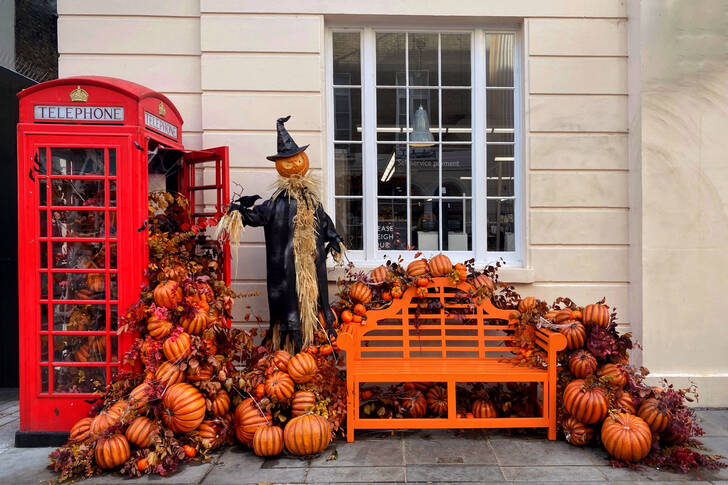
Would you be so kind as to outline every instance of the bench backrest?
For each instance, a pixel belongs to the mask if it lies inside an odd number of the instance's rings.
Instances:
[[[468,283],[453,285],[447,277],[434,278],[426,290],[426,296],[420,296],[417,288],[411,287],[406,290],[401,299],[396,299],[387,309],[367,311],[366,325],[354,325],[352,334],[357,359],[396,358],[410,359],[425,358],[433,359],[458,358],[499,359],[512,356],[514,326],[509,324],[508,319],[512,311],[497,309],[487,297],[478,305],[470,299],[466,293],[472,289]]]

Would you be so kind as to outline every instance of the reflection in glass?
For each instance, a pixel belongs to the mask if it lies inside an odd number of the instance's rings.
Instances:
[[[40,298],[43,299],[47,299],[48,297],[48,277],[47,273],[44,272],[40,274]]]
[[[48,257],[47,252],[47,243],[45,242],[41,242],[39,246],[40,250],[40,267],[44,269],[48,267],[47,264]]]
[[[106,385],[106,368],[101,366],[93,367],[63,367],[57,366],[53,368],[53,379],[54,393],[92,393],[96,390]]]
[[[470,86],[471,82],[471,58],[470,51],[471,37],[469,33],[461,34],[447,34],[443,33],[441,36],[441,84],[444,86]]]
[[[40,370],[41,370],[41,392],[45,393],[49,392],[49,385],[48,368],[47,366],[43,366]]]
[[[487,119],[486,124],[487,141],[513,142],[514,138],[514,103],[512,90],[487,90],[486,96],[487,110]]]
[[[488,199],[487,204],[487,231],[488,251],[515,251],[514,207],[514,203],[513,199],[497,199]]]
[[[378,198],[378,249],[383,250],[406,250],[407,246],[407,200],[394,199]]]
[[[406,146],[401,144],[377,144],[377,165],[378,195],[385,195],[406,196],[407,165],[406,164]]]
[[[114,207],[116,206],[116,200],[117,196],[116,191],[116,181],[110,179],[109,184],[109,206]]]
[[[110,338],[110,357],[109,361],[112,362],[118,362],[119,360],[118,345],[118,337],[115,335],[111,335]]]
[[[443,199],[442,203],[443,213],[442,221],[443,229],[443,249],[449,251],[470,251],[472,246],[471,237],[472,226],[470,222],[472,218],[471,199]]]
[[[52,197],[52,204],[58,206],[83,206],[102,207],[105,205],[104,194],[104,180],[82,180],[60,179],[53,179],[51,189]]]
[[[442,174],[443,196],[468,196],[472,195],[471,145],[450,145],[442,144]]]
[[[439,201],[436,199],[419,199],[411,201],[411,216],[412,220],[411,229],[411,244],[414,250],[428,251],[429,250],[439,250]]]
[[[378,86],[389,85],[405,85],[405,80],[401,74],[405,72],[405,33],[399,32],[378,32],[376,35],[376,83]]]
[[[515,39],[514,34],[486,34],[486,71],[487,75],[486,86],[491,87],[514,87],[513,66],[513,51]]]
[[[117,244],[114,242],[110,242],[109,245],[110,249],[109,260],[109,268],[114,269],[118,268],[117,267]]]
[[[72,268],[77,269],[102,268],[106,265],[104,246],[103,242],[53,242],[52,247],[53,253],[53,268]]]
[[[115,176],[116,174],[116,149],[112,148],[108,148],[109,167],[109,171],[108,175],[111,176]]]
[[[405,89],[395,89],[377,88],[377,140],[384,141],[406,141],[406,135],[405,128],[407,125],[407,102]]]
[[[47,183],[46,179],[39,179],[38,183],[39,187],[38,191],[39,201],[39,206],[43,206],[47,205]]]
[[[110,298],[111,300],[115,300],[119,297],[118,296],[117,274],[113,273],[109,275],[110,283]]]
[[[347,141],[348,140],[361,140],[361,88],[334,88],[334,134],[335,140]]]
[[[53,308],[54,331],[72,331],[76,332],[89,331],[102,331],[106,330],[106,309],[105,305],[95,304],[91,305],[55,304]]]
[[[47,163],[47,147],[38,147],[36,154],[34,158],[34,165],[38,175],[46,175]]]
[[[46,304],[41,304],[40,306],[41,326],[41,330],[44,331],[48,329],[48,305]]]
[[[57,300],[73,300],[77,299],[84,300],[101,300],[105,299],[105,275],[102,273],[63,273],[53,273],[53,298]]]
[[[471,111],[471,91],[468,89],[446,89],[442,91],[442,119],[443,141],[470,141],[472,132]]]
[[[437,146],[423,148],[415,147],[410,147],[410,195],[415,196],[439,196],[439,171],[438,150]]]
[[[105,175],[104,166],[104,150],[100,148],[51,148],[52,170],[52,175]]]
[[[360,50],[360,32],[335,32],[332,34],[333,46],[333,81],[334,85],[357,85],[361,83]]]
[[[438,86],[439,82],[438,75],[438,34],[430,33],[408,33],[409,80],[410,86]]]
[[[362,195],[362,144],[336,144],[334,148],[335,172],[335,195]]]
[[[110,312],[110,329],[115,332],[118,328],[118,309],[117,305],[111,305]]]
[[[53,345],[54,351],[53,358],[55,362],[101,362],[106,361],[106,337],[102,335],[100,336],[87,336],[63,335],[53,337]]]
[[[40,338],[40,357],[41,355],[40,361],[43,362],[47,362],[48,360],[48,336],[46,335],[41,335]]]
[[[514,195],[514,152],[513,145],[487,145],[487,196],[510,196]]]
[[[336,199],[336,205],[335,209],[336,215],[336,221],[335,223],[337,231],[342,237],[345,245],[348,249],[359,250],[363,249],[363,228],[362,205],[362,200],[360,199]]]
[[[424,114],[427,119],[429,119],[430,131],[433,136],[434,141],[439,141],[439,100],[438,89],[424,89],[418,88],[409,90],[410,102],[409,128],[411,133],[415,127],[416,113]],[[412,142],[412,133],[409,138]]]
[[[40,232],[39,232],[41,237],[47,237],[47,211],[43,210],[42,210],[40,211],[39,212],[39,228]]]
[[[59,210],[53,212],[52,229],[52,237],[94,237],[99,238],[105,236],[104,227],[104,212],[100,211],[71,211]]]

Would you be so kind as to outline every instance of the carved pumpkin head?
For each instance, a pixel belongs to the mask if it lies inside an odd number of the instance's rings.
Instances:
[[[275,160],[276,171],[283,177],[302,176],[306,174],[309,168],[309,159],[305,152],[301,152],[292,156],[283,158],[279,158]]]

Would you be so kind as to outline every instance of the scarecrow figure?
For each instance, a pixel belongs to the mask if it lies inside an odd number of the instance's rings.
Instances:
[[[274,163],[280,177],[274,185],[274,192],[271,198],[258,205],[253,205],[261,196],[253,195],[240,197],[232,206],[220,225],[232,238],[236,238],[233,220],[239,212],[241,225],[254,227],[263,226],[266,245],[267,287],[270,316],[270,329],[267,338],[272,340],[273,349],[284,348],[298,352],[302,347],[313,343],[315,329],[319,325],[318,314],[320,310],[329,331],[333,331],[332,324],[335,318],[328,302],[326,259],[329,252],[334,253],[334,258],[340,262],[345,250],[341,237],[337,234],[334,224],[323,209],[317,190],[319,183],[308,173],[309,161],[305,151],[308,145],[299,148],[283,124],[290,119],[290,115],[277,120],[277,141],[278,153],[266,158]]]

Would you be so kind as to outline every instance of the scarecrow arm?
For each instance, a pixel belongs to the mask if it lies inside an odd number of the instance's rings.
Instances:
[[[254,227],[265,226],[270,220],[273,213],[272,203],[270,199],[254,207],[241,207],[237,209],[241,213],[243,224],[246,226],[250,226]]]
[[[326,249],[326,253],[333,252],[340,255],[345,248],[343,244],[343,240],[337,232],[334,224],[326,213],[321,209],[319,229],[324,239],[327,244]]]

